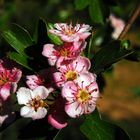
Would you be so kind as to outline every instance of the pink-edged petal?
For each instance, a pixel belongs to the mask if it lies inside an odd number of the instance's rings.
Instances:
[[[62,97],[66,98],[67,101],[73,101],[75,98],[75,93],[77,93],[77,87],[73,81],[69,81],[67,82],[63,85],[62,92],[61,90]]]
[[[33,89],[37,87],[38,85],[37,86],[38,77],[35,75],[29,75],[31,76],[26,76],[27,81],[26,82],[26,83],[30,89]]]
[[[90,26],[85,24],[84,23],[78,32],[79,33],[84,33],[89,31],[93,28]]]
[[[95,109],[96,107],[96,103],[92,101],[89,101],[84,107],[84,114],[88,114],[92,113]]]
[[[99,96],[99,91],[98,86],[96,82],[94,82],[88,86],[88,90],[93,98],[95,99],[93,100],[97,100],[97,99]]]
[[[67,122],[61,122],[59,117],[58,119],[57,116],[53,116],[51,113],[49,116],[48,114],[48,121],[51,125],[57,129],[61,129],[67,126]]]
[[[10,79],[14,82],[19,82],[19,80],[20,80],[22,75],[22,71],[18,69],[14,68],[12,71],[13,74],[11,78],[13,79]]]
[[[83,110],[84,111],[82,107],[78,102],[74,102],[72,103],[68,102],[65,106],[65,111],[70,117],[74,118],[78,117],[83,114]]]
[[[7,99],[10,95],[11,85],[12,84],[8,83],[3,86],[2,87],[0,90],[0,96],[4,101],[7,100]]]
[[[61,73],[60,72],[57,72],[53,73],[53,75],[54,81],[56,85],[56,86],[60,87],[63,86],[63,85],[66,80],[65,76]]]
[[[54,57],[55,59],[54,52],[56,52],[55,48],[54,50],[54,45],[52,44],[45,44],[43,48],[42,55],[53,59]]]
[[[25,104],[26,105],[31,99],[31,95],[32,91],[29,89],[24,87],[21,87],[17,92],[17,99],[19,104]]]
[[[46,87],[42,86],[37,86],[39,87],[35,88],[31,94],[32,96],[32,98],[40,97],[42,99],[46,99],[50,92],[49,91]]]
[[[62,35],[61,38],[63,41],[68,42],[75,42],[79,41],[79,36],[71,35],[72,36]]]
[[[84,72],[89,70],[91,66],[91,64],[88,58],[80,56],[75,60],[71,63],[71,64],[74,70],[76,70],[78,72]]]
[[[85,32],[87,33],[83,33],[79,34],[81,40],[85,40],[87,38],[89,38],[87,37],[91,35],[91,33],[89,32]]]
[[[76,80],[75,78],[75,82],[79,84],[78,85],[82,88],[83,88],[89,85],[93,82],[96,81],[96,76],[93,74],[89,72],[85,72],[83,73],[79,73],[78,77],[77,78]]]

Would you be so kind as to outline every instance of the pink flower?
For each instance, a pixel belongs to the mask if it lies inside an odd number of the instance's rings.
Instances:
[[[30,117],[34,120],[36,119],[40,119],[45,117],[47,113],[46,107],[48,107],[47,103],[43,100],[46,99],[50,92],[49,93],[48,89],[42,86],[39,86],[33,90],[27,89],[29,88],[21,87],[17,92],[17,99],[19,104],[22,105],[26,105],[22,107],[20,111],[21,116],[26,117]]]
[[[53,77],[53,73],[57,71],[56,68],[52,67],[50,67],[50,68],[42,70],[36,75],[30,75],[26,76],[26,83],[30,89],[34,89],[39,86],[45,86],[50,92],[54,91],[55,86],[54,85]]]
[[[125,26],[125,24],[123,20],[114,16],[115,15],[110,15],[109,20],[111,21],[111,25],[114,29],[113,34],[112,32],[112,37],[115,39],[117,39],[121,33]]]
[[[54,29],[50,29],[49,31],[51,31],[49,32],[58,36],[63,40],[61,41],[68,42],[75,42],[79,41],[83,40],[82,41],[86,39],[91,33],[89,32],[91,29],[92,28],[88,25],[84,24],[75,24],[77,25],[73,27],[72,24],[69,24],[69,25],[65,23],[58,23],[54,24]]]
[[[57,129],[61,129],[67,126],[67,119],[68,117],[64,110],[65,101],[62,97],[58,97],[55,102],[55,103],[52,107],[51,109],[50,107],[50,114],[48,116],[48,121],[51,125]]]
[[[64,45],[62,46],[56,46],[52,44],[48,44],[44,45],[43,51],[42,54],[48,58],[48,61],[50,65],[56,65],[54,64],[58,61],[57,60],[61,59],[65,61],[73,60],[80,55],[80,54],[85,47],[86,46],[86,42],[76,42],[74,43],[64,43]]]
[[[66,105],[65,106],[65,110],[68,115],[73,118],[77,117],[83,114],[88,114],[94,111],[94,110],[96,106],[96,100],[97,100],[99,96],[99,92],[97,83],[96,82],[96,78],[93,74],[89,73],[82,73],[79,78],[75,81],[69,81],[65,83],[62,89],[62,95],[67,101]]]
[[[57,64],[58,70],[61,72],[56,72],[53,74],[54,78],[54,82],[55,81],[57,86],[59,87],[63,85],[66,81],[70,81],[75,80],[78,76],[79,73],[87,72],[90,68],[91,64],[88,58],[87,58],[80,56],[79,57],[70,63],[66,65],[61,65],[61,61],[62,63],[61,59],[60,62],[58,59]]]
[[[7,100],[7,99],[10,95],[10,93],[14,93],[15,92],[17,88],[17,84],[19,81],[21,77],[22,73],[19,69],[14,68],[9,70],[4,67],[3,66],[3,61],[0,61],[0,96],[3,100]]]

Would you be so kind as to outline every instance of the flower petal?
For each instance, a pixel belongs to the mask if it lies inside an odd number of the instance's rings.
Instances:
[[[78,72],[84,72],[89,70],[91,65],[91,64],[88,58],[80,56],[75,60],[71,63],[71,64],[74,70],[76,70]]]
[[[0,90],[0,96],[4,101],[7,100],[7,99],[10,95],[10,91],[12,86],[10,85],[12,84],[8,83],[3,86],[2,87]]]
[[[32,107],[27,106],[23,106],[20,110],[20,115],[23,117],[32,117],[34,110]]]
[[[59,72],[55,72],[53,75],[53,76],[56,86],[61,87],[64,83],[66,80],[66,79],[63,74]]]
[[[58,116],[54,116],[51,114],[49,115],[48,116],[48,121],[51,125],[57,129],[61,129],[67,126],[67,122],[63,122],[63,123],[58,121],[61,119],[55,118]]]
[[[66,98],[66,100],[71,101],[73,101],[75,98],[74,94],[78,93],[77,92],[77,88],[74,82],[73,81],[70,81],[66,82],[63,86],[61,93],[62,97]]]
[[[45,44],[43,48],[42,55],[47,56],[45,57],[53,58],[51,59],[55,58],[54,53],[56,50],[54,49],[54,45],[52,44]]]
[[[84,88],[89,85],[93,82],[96,81],[96,76],[93,74],[89,72],[85,72],[83,73],[79,73],[79,74],[77,78],[76,80],[75,78],[75,82],[82,88]]]
[[[78,116],[82,115],[84,110],[83,109],[81,105],[79,104],[81,103],[76,102],[70,103],[68,102],[65,106],[65,110],[68,115],[73,118],[80,117]]]
[[[45,117],[47,113],[47,110],[44,108],[41,107],[36,110],[38,111],[34,111],[32,115],[32,119],[34,120],[39,119],[41,119]]]
[[[41,99],[46,99],[50,92],[49,91],[46,87],[42,86],[39,86],[35,88],[31,94],[33,99],[34,98],[35,98],[39,96]]]
[[[84,107],[84,114],[89,114],[93,112],[95,110],[96,106],[95,102],[91,101],[87,103]]]
[[[21,87],[17,92],[17,99],[19,104],[25,104],[26,105],[31,99],[31,95],[32,91],[29,89],[24,87]]]

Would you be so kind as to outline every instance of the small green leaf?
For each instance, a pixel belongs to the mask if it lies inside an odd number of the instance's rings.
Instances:
[[[63,43],[61,39],[57,36],[49,32],[49,30],[53,28],[53,24],[49,23],[47,25],[47,30],[48,36],[53,43],[57,45],[62,45]]]
[[[109,11],[108,7],[104,4],[102,0],[90,0],[89,9],[89,13],[92,20],[96,23],[104,24],[105,22],[105,20],[108,15]]]
[[[14,52],[9,52],[7,55],[8,57],[16,62],[21,65],[30,70],[32,70],[28,65],[27,56],[19,54],[20,53]]]
[[[74,2],[76,10],[82,10],[88,6],[89,2],[89,0],[75,0]]]
[[[112,42],[106,46],[102,47],[102,49],[101,49],[96,53],[91,61],[92,65],[91,71],[92,71],[97,74],[101,73],[102,72],[103,72],[114,63],[133,53],[135,51],[133,50],[127,49],[123,46],[122,45],[120,41],[114,41]],[[129,47],[127,46],[127,48],[131,48]]]
[[[22,54],[24,54],[24,49],[29,46],[33,44],[33,41],[30,35],[27,31],[28,30],[26,30],[20,26],[16,24],[13,24],[12,28],[13,27],[11,30],[4,31],[2,35],[7,42],[19,53]]]
[[[122,140],[120,139],[125,140],[130,140],[130,138],[126,133],[126,132],[119,127],[115,125],[102,120],[99,115],[98,111],[96,109],[92,114],[88,115],[86,115],[86,117],[85,122],[81,125],[80,129],[86,137],[90,140]]]

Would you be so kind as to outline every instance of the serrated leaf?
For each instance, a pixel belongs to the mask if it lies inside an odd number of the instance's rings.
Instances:
[[[16,24],[13,24],[13,28],[10,30],[4,31],[2,34],[2,35],[7,42],[19,53],[22,54],[24,54],[24,49],[33,44],[33,41],[30,35],[27,31],[28,30],[26,30],[20,26]]]
[[[89,0],[75,0],[74,2],[76,10],[82,10],[88,6],[89,2]]]
[[[32,70],[28,65],[27,56],[19,54],[20,53],[14,52],[9,52],[7,55],[8,57],[16,62],[26,68],[30,70]]]
[[[133,53],[135,51],[131,49],[130,50],[130,46],[126,48],[122,45],[121,41],[114,41],[112,42],[106,46],[102,47],[102,49],[101,49],[96,53],[91,61],[92,64],[91,71],[97,74],[101,73],[102,72],[103,72],[114,63]]]
[[[105,22],[106,17],[109,15],[109,11],[108,7],[104,4],[102,0],[90,0],[89,9],[89,13],[92,20],[96,23],[104,24]]]
[[[62,45],[63,43],[61,39],[57,36],[49,32],[49,30],[53,28],[53,24],[49,23],[47,25],[47,30],[48,36],[53,43],[57,45]]]
[[[90,140],[130,140],[130,138],[126,133],[126,132],[119,127],[115,125],[102,120],[101,119],[97,110],[95,110],[92,114],[88,115],[86,115],[86,117],[85,122],[81,125],[80,129],[86,137]]]

